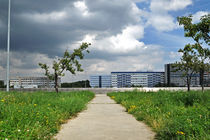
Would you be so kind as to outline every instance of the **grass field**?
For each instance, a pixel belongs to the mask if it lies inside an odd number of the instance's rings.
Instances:
[[[135,91],[131,92],[127,92],[109,93],[108,95],[118,103],[122,104],[126,109],[129,113],[135,116],[138,121],[143,121],[149,125],[157,134],[157,139],[187,139],[201,140],[210,139],[210,91],[205,91],[204,93],[196,91],[193,91],[189,93],[182,91],[171,92],[169,91],[160,91],[156,93],[152,92],[140,92]]]
[[[27,93],[9,92],[11,93],[0,92],[0,139],[8,140],[21,139],[51,139],[54,134],[58,132],[60,125],[70,118],[74,116],[79,112],[85,109],[86,105],[94,96],[93,92],[85,91],[78,92],[62,93],[57,94],[53,92],[41,92]]]

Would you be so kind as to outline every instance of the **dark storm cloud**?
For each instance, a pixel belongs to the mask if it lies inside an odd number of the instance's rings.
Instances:
[[[77,35],[70,32],[66,32],[66,30],[64,26],[61,30],[59,26],[60,25],[44,24],[39,24],[29,20],[20,17],[21,14],[28,13],[40,13],[44,12],[45,13],[50,12],[61,9],[67,4],[73,1],[65,0],[35,0],[37,1],[31,0],[14,0],[13,2],[12,0],[11,23],[11,50],[16,51],[24,51],[35,52],[46,53],[52,55],[59,54],[58,48],[61,43],[65,41],[70,41],[76,39]],[[7,33],[6,25],[7,23],[7,17],[8,3],[5,1],[0,1],[0,13],[1,21],[5,24],[4,28],[1,29],[1,34],[0,32],[1,37],[0,42],[1,42],[0,49],[5,50]],[[71,28],[67,29],[71,30]]]
[[[56,55],[61,55],[63,51],[60,47],[66,44],[70,44],[83,39],[86,34],[97,33],[102,34],[102,36],[109,35],[114,35],[118,33],[128,24],[136,22],[130,11],[131,7],[131,3],[127,0],[123,0],[120,2],[115,0],[111,2],[102,0],[95,1],[91,0],[86,0],[85,2],[88,8],[88,11],[93,15],[85,17],[82,16],[82,12],[75,8],[74,5],[75,0],[12,0],[11,31],[11,50],[20,52],[23,51],[34,52],[46,54],[51,57],[53,57]],[[4,24],[3,28],[0,28],[0,50],[6,50],[7,36],[7,21],[8,1],[2,0],[0,2],[0,19]],[[49,14],[55,12],[59,12],[62,11],[66,13],[66,18],[59,21],[49,21],[45,22],[39,21],[38,22],[35,15],[45,16],[45,14]]]
[[[42,13],[43,12],[50,12],[50,11],[62,9],[64,7],[69,4],[70,5],[72,4],[70,3],[77,1],[75,0],[11,0],[12,6],[12,8],[13,12],[17,13],[26,12],[31,12],[38,11]],[[8,0],[1,0],[0,3],[0,10],[1,12],[8,8]]]

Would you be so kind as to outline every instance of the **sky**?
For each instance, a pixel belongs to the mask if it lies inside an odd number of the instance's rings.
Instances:
[[[178,25],[177,20],[177,16],[187,16],[192,13],[194,23],[198,22],[201,16],[210,13],[210,0],[12,0],[11,17],[11,41],[10,78],[15,78],[19,76],[44,76],[44,71],[38,65],[39,62],[45,63],[51,66],[52,61],[62,56],[65,50],[72,51],[80,46],[82,42],[88,42],[92,44],[89,48],[90,54],[85,54],[85,58],[81,61],[84,72],[80,72],[73,76],[69,72],[65,72],[66,76],[62,78],[62,82],[69,82],[88,79],[90,75],[101,74],[109,74],[113,71],[164,71],[164,64],[179,61],[181,55],[178,52],[179,49],[184,47],[187,43],[194,42],[189,38],[185,38],[184,35],[183,27]],[[0,79],[6,79],[7,22],[8,10],[8,0],[0,0]]]

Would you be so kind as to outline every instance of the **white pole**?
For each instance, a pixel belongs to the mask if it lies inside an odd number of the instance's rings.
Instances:
[[[9,92],[9,76],[10,78],[9,74],[10,70],[9,64],[10,60],[9,59],[10,45],[10,16],[11,4],[11,0],[9,0],[8,13],[8,33],[7,48],[7,87],[6,91]]]

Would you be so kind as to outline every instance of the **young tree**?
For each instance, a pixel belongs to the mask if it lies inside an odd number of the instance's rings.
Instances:
[[[196,43],[189,46],[194,50],[197,59],[196,63],[197,63],[196,67],[194,67],[194,70],[200,73],[200,81],[202,88],[202,92],[204,89],[204,73],[205,71],[209,71],[210,67],[209,68],[210,55],[210,51],[208,47],[209,47],[210,43],[210,38],[209,34],[210,28],[210,14],[201,17],[200,22],[196,23],[192,23],[192,17],[191,15],[186,17],[178,17],[179,26],[180,25],[184,25],[185,37],[191,37],[195,42]]]
[[[180,62],[176,62],[176,63],[172,65],[174,67],[175,71],[179,71],[183,73],[183,75],[181,75],[187,79],[185,80],[187,84],[188,90],[189,92],[190,90],[191,80],[193,75],[196,73],[196,70],[198,62],[197,59],[196,54],[192,48],[193,47],[189,44],[188,44],[183,48],[185,49],[180,49],[178,52],[182,53],[181,61]]]
[[[87,49],[89,45],[92,45],[89,43],[82,43],[82,44],[78,49],[74,49],[73,53],[71,54],[66,50],[62,58],[57,60],[58,61],[53,61],[53,65],[52,68],[54,71],[55,72],[51,74],[49,70],[49,66],[46,64],[39,63],[39,66],[43,69],[45,70],[45,75],[50,79],[55,81],[55,89],[58,94],[58,78],[59,76],[63,76],[66,75],[62,72],[67,71],[68,71],[73,74],[77,73],[75,72],[77,71],[81,72],[84,70],[81,67],[81,65],[78,60],[79,59],[83,59],[84,57],[84,53],[82,52],[86,50],[89,54],[89,51]]]

